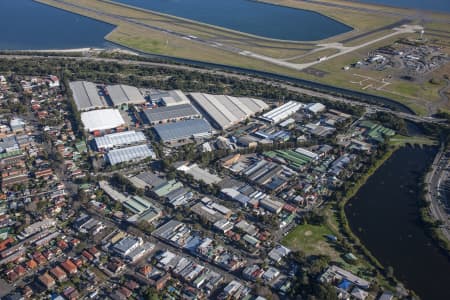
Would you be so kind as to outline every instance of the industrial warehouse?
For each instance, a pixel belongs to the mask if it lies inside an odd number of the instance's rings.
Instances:
[[[201,116],[199,112],[190,104],[182,104],[176,105],[163,107],[159,107],[151,109],[144,110],[145,117],[148,123],[153,125],[163,123],[178,121],[186,119],[200,118]]]
[[[117,149],[109,151],[107,155],[107,160],[111,165],[115,165],[124,162],[137,161],[148,158],[157,158],[153,150],[150,145],[139,145],[125,148]]]
[[[127,145],[131,145],[139,143],[142,143],[146,141],[145,135],[141,132],[137,132],[133,130],[134,131],[117,132],[119,133],[108,134],[104,136],[95,138],[95,143],[98,151],[102,151],[123,146]]]
[[[90,82],[84,81],[76,81],[74,82],[70,82],[69,85],[72,91],[74,100],[78,110],[81,111],[85,111],[95,109],[108,107],[108,105],[103,97],[100,97],[99,92],[95,84]]]
[[[271,123],[276,124],[284,120],[290,116],[294,114],[299,110],[304,107],[304,104],[298,102],[292,101],[290,101],[285,104],[270,111],[264,114],[261,118],[262,119],[266,121]]]
[[[206,120],[202,119],[196,119],[192,120],[187,120],[174,123],[164,124],[154,126],[154,129],[162,142],[169,143],[183,141],[187,139],[194,138],[201,138],[208,137],[212,135],[212,128]]]
[[[100,110],[95,110],[81,113],[81,120],[83,124],[86,131],[91,132],[98,131],[102,131],[119,128],[125,125],[125,122],[120,113],[117,109],[104,109]]]
[[[178,90],[173,90],[171,91],[160,91],[152,92],[150,95],[150,99],[152,103],[157,103],[161,105],[167,106],[171,106],[185,104],[190,104],[190,101],[182,91]]]
[[[136,87],[125,85],[115,85],[111,86],[107,86],[105,90],[107,94],[110,98],[114,107],[118,107],[123,106],[127,107],[129,104],[141,105],[146,103],[146,101],[142,95]]]
[[[263,101],[256,99],[244,97],[236,97],[224,95],[215,95],[199,93],[191,93],[190,96],[193,101],[206,113],[217,128],[224,130],[243,121],[251,116],[253,116],[259,112],[269,108],[269,106]]]

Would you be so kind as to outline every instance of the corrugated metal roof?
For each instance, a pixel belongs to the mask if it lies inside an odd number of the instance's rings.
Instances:
[[[151,94],[150,97],[152,101],[157,102],[162,101],[166,106],[170,106],[184,104],[188,104],[191,102],[190,101],[182,91],[178,90],[174,90],[170,91],[158,91]]]
[[[170,141],[190,138],[194,136],[201,135],[206,135],[211,133],[212,129],[210,125],[206,120],[202,119],[196,119],[192,120],[189,120],[166,124],[157,125],[153,127],[163,142]]]
[[[268,108],[267,104],[260,100],[246,97],[236,97],[225,95],[215,95],[199,93],[191,93],[190,96],[209,116],[221,129],[225,129],[236,124],[261,111]]]
[[[90,82],[84,81],[76,81],[74,82],[70,82],[69,85],[72,91],[74,100],[77,107],[80,111],[84,110],[88,110],[98,108],[107,107],[107,104],[100,98],[98,89],[95,84]]]
[[[139,143],[146,141],[146,137],[142,132],[130,131],[121,132],[110,134],[100,137],[95,138],[95,142],[98,149],[118,147],[125,145],[129,145]]]
[[[124,85],[113,85],[106,88],[111,99],[115,107],[124,104],[142,104],[146,102],[144,98],[137,88],[132,86]]]
[[[148,109],[144,110],[145,115],[150,123],[156,123],[176,119],[185,118],[189,118],[193,117],[200,116],[200,113],[190,104],[180,104],[182,105],[177,105],[166,107],[160,107],[152,109]]]
[[[154,158],[155,154],[153,150],[150,145],[137,145],[139,146],[134,146],[120,149],[112,150],[107,154],[107,159],[111,165],[119,164],[118,163],[131,161],[140,159],[144,159],[150,157]]]

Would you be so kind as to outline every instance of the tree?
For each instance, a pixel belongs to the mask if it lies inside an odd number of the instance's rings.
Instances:
[[[394,279],[394,268],[392,266],[388,266],[386,269],[386,275],[387,277],[392,279],[393,277]]]

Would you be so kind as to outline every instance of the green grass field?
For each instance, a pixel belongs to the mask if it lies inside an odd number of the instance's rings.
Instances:
[[[332,247],[330,243],[326,237],[326,235],[333,235],[332,231],[325,225],[317,226],[315,225],[306,224],[302,225],[299,225],[294,229],[283,239],[282,244],[294,251],[299,250],[305,253],[307,256],[312,255],[316,255],[320,254],[330,256],[333,260],[339,259],[339,255],[336,250]]]

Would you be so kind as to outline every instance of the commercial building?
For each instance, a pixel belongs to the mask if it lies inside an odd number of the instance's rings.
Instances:
[[[188,104],[191,102],[190,101],[182,91],[178,90],[173,90],[171,91],[158,91],[151,94],[150,93],[150,98],[153,103],[159,103],[165,106],[171,106],[183,104]]]
[[[214,174],[212,174],[207,170],[200,168],[197,164],[194,164],[190,165],[183,165],[177,168],[177,170],[184,172],[193,176],[194,179],[198,181],[202,181],[206,183],[207,184],[216,184],[223,180],[222,179],[222,178]]]
[[[206,120],[202,119],[195,119],[193,120],[187,120],[174,123],[164,124],[154,126],[154,129],[159,137],[163,142],[168,143],[179,141],[183,141],[192,138],[199,138],[208,137],[212,135],[212,129],[210,125]]]
[[[190,104],[182,104],[176,105],[163,107],[159,107],[151,109],[144,110],[145,117],[147,122],[152,125],[163,123],[178,121],[188,119],[200,118],[201,114]]]
[[[141,105],[146,103],[145,99],[136,87],[121,84],[119,85],[106,86],[106,92],[109,96],[112,102],[115,107],[132,104]]]
[[[306,109],[310,112],[314,114],[317,114],[324,111],[326,109],[325,105],[324,105],[320,103],[312,103],[308,105],[307,105]]]
[[[199,93],[191,93],[190,98],[209,116],[215,127],[223,130],[228,128],[268,108],[269,106],[261,100],[244,97],[237,97],[222,95],[215,95]]]
[[[262,119],[268,122],[276,124],[286,119],[297,112],[299,110],[304,107],[304,104],[297,102],[293,101],[289,101],[281,106],[274,109],[264,114],[261,118]]]
[[[112,248],[112,250],[116,252],[119,256],[125,257],[131,253],[134,250],[143,244],[143,242],[142,238],[138,237],[125,237],[115,244]]]
[[[284,205],[283,203],[274,200],[266,199],[262,199],[260,202],[261,207],[262,207],[272,213],[276,213],[276,214],[280,213]]]
[[[120,113],[117,109],[104,109],[100,110],[95,110],[81,113],[81,120],[83,124],[86,131],[92,132],[97,131],[101,131],[118,128],[125,125],[125,122]]]
[[[101,151],[110,149],[114,148],[118,148],[122,146],[128,146],[145,142],[146,138],[142,132],[130,131],[124,131],[126,132],[121,132],[110,134],[100,137],[95,138],[95,143],[98,150]]]
[[[360,288],[364,289],[368,289],[370,286],[370,282],[357,276],[350,272],[339,267],[335,265],[332,265],[320,276],[319,281],[328,283],[337,282],[341,282],[345,281],[350,283]]]
[[[137,174],[138,175],[134,176],[129,178],[129,179],[137,188],[146,189],[150,189],[154,187],[160,186],[161,184],[165,183],[165,180],[160,177],[156,174],[149,171],[148,171]]]
[[[274,262],[278,263],[291,252],[291,250],[281,245],[276,245],[268,254],[269,258],[273,260]]]
[[[150,145],[145,144],[145,145],[132,146],[127,148],[115,149],[108,152],[106,159],[111,165],[115,165],[124,162],[129,162],[142,160],[148,158],[156,158],[156,155]]]
[[[147,210],[151,210],[157,215],[161,215],[161,210],[148,200],[138,196],[131,196],[126,199],[123,203],[124,206],[131,211],[136,214],[141,214],[147,211]]]
[[[76,81],[74,82],[70,82],[69,85],[72,91],[74,100],[77,107],[79,111],[85,111],[95,109],[103,108],[108,106],[105,100],[99,96],[99,91],[95,84],[90,82],[84,81]]]

